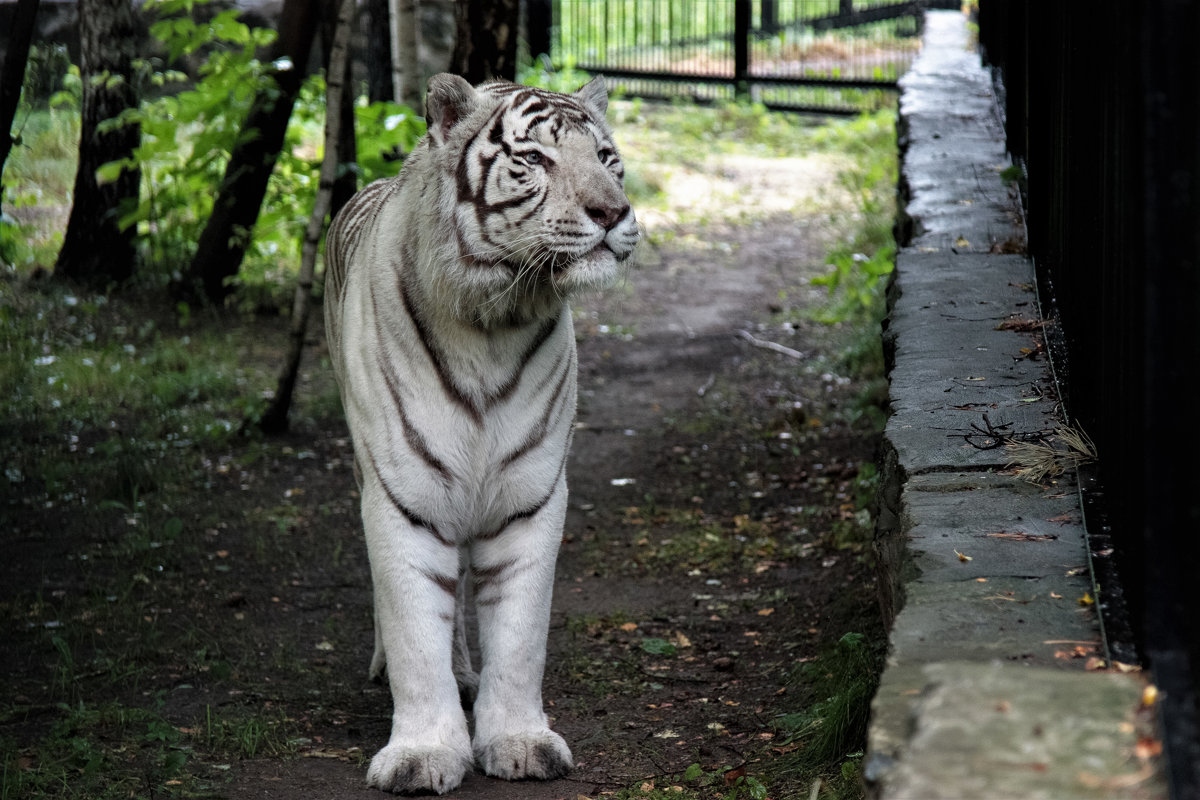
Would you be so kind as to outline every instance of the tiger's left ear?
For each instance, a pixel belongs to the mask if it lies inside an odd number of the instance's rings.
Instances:
[[[577,91],[574,95],[601,118],[605,117],[608,104],[608,95],[606,83],[602,76],[598,75]]]
[[[426,99],[426,112],[427,130],[437,147],[445,144],[451,130],[476,107],[478,96],[474,88],[462,76],[446,73],[433,75],[429,80]]]

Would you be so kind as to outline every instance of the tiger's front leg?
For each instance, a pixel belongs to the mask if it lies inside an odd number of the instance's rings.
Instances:
[[[560,542],[566,506],[566,484],[561,475],[554,493],[534,516],[510,523],[504,530],[476,540],[471,550],[482,664],[478,694],[474,707],[476,762],[486,774],[506,779],[553,779],[567,774],[573,766],[571,753],[562,737],[550,730],[542,703],[542,686],[555,563]]]
[[[388,744],[373,757],[367,774],[369,785],[395,793],[435,792],[441,794],[459,786],[473,760],[469,733],[452,665],[452,643],[459,558],[456,545],[443,541],[435,530],[413,523],[375,476],[363,486],[363,517],[374,587],[378,654],[384,656],[393,702],[392,728]]]

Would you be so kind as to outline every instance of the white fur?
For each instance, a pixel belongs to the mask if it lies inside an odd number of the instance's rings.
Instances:
[[[555,132],[521,130],[520,111],[499,111],[515,97],[512,87],[471,87],[459,79],[439,75],[430,83],[429,137],[410,157],[400,178],[370,188],[338,218],[329,236],[326,318],[328,339],[361,474],[362,511],[374,587],[377,640],[371,675],[387,674],[394,706],[391,738],[370,764],[368,783],[389,791],[451,791],[474,762],[490,775],[511,779],[556,777],[571,767],[571,754],[561,737],[549,730],[540,695],[553,577],[567,501],[565,472],[576,401],[574,332],[566,301],[574,292],[610,284],[639,237],[632,210],[606,231],[596,215],[627,205],[602,114],[606,100],[602,82],[589,84],[568,104],[591,115],[588,124]],[[456,189],[457,163],[468,140],[483,148],[468,157],[472,183],[492,205],[538,180],[548,202],[539,214],[482,215]],[[477,677],[472,670],[463,627],[464,574],[475,574],[482,667]],[[476,157],[505,159],[505,149],[537,148],[551,168],[537,170],[521,164],[482,175]],[[476,135],[499,117],[505,113],[503,146]],[[476,689],[473,741],[459,697]],[[405,294],[421,320],[414,322],[405,309]]]

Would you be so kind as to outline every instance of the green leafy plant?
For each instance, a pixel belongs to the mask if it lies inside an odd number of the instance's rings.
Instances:
[[[271,65],[261,62],[256,54],[277,37],[274,31],[240,23],[236,9],[223,10],[204,23],[192,17],[194,8],[211,0],[155,0],[146,7],[156,18],[149,31],[161,44],[168,56],[138,61],[142,82],[156,95],[107,124],[135,122],[141,126],[142,142],[130,159],[106,163],[97,173],[101,180],[113,180],[124,167],[137,166],[142,170],[143,186],[137,206],[124,208],[120,224],[137,228],[145,274],[164,282],[177,277],[193,256],[200,233],[210,214],[229,156],[239,137],[255,134],[242,126],[256,95],[272,88]],[[255,229],[243,233],[250,241],[238,281],[250,289],[242,298],[244,304],[286,306],[299,257],[299,245],[317,187],[324,113],[324,79],[314,74],[303,82]],[[365,182],[396,173],[402,157],[424,133],[424,121],[409,108],[387,102],[356,108],[357,126],[362,133],[358,143],[359,163],[346,168],[359,170]],[[169,66],[182,56],[200,60],[196,81]]]
[[[886,279],[893,272],[896,248],[892,232],[895,213],[895,189],[898,166],[894,128],[894,113],[889,110],[866,115],[841,126],[828,126],[817,138],[818,143],[847,152],[852,158],[852,164],[839,173],[839,183],[849,197],[851,214],[860,222],[852,238],[833,247],[826,257],[831,271],[811,281],[828,289],[831,301],[819,316],[825,321],[831,322],[871,320],[881,316]]]
[[[135,65],[144,86],[160,94],[106,123],[113,126],[137,123],[141,129],[141,143],[130,159],[106,163],[96,173],[99,180],[113,180],[121,170],[135,165],[142,170],[142,189],[136,207],[122,209],[121,225],[137,225],[143,264],[167,278],[188,262],[207,218],[229,154],[256,93],[267,83],[269,67],[258,60],[256,52],[276,39],[274,31],[241,24],[234,8],[218,13],[207,22],[197,22],[192,15],[194,8],[210,0],[153,0],[145,8],[154,19],[148,31],[167,51],[167,58],[140,59]],[[183,57],[201,58],[196,82],[189,86],[187,75],[168,66]]]
[[[593,75],[576,69],[574,59],[570,58],[556,68],[541,57],[519,63],[517,71],[517,82],[529,86],[565,93],[574,92],[591,80]]]

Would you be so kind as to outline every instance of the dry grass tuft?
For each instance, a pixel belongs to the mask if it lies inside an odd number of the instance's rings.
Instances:
[[[1051,443],[1010,442],[1006,444],[1010,457],[1008,467],[1016,467],[1016,474],[1025,480],[1037,484],[1042,484],[1082,465],[1094,461],[1097,457],[1096,445],[1084,431],[1071,425],[1055,429]]]

